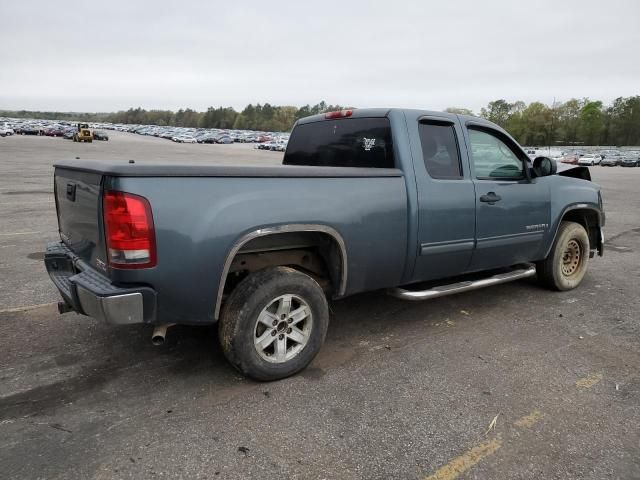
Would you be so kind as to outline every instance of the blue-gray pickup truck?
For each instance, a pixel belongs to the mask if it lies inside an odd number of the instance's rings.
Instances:
[[[575,288],[583,280],[589,259],[603,252],[604,211],[600,190],[584,166],[563,171],[549,158],[530,159],[509,134],[497,126],[479,118],[437,112],[396,109],[361,109],[331,112],[299,120],[294,127],[281,166],[227,166],[75,160],[55,164],[55,197],[61,241],[48,246],[44,261],[49,274],[62,296],[60,312],[74,311],[111,324],[153,324],[155,341],[161,342],[170,324],[218,324],[219,339],[227,360],[246,375],[259,380],[273,380],[297,373],[311,362],[325,339],[329,318],[328,300],[379,289],[405,300],[422,300],[537,275],[541,283],[557,291]]]

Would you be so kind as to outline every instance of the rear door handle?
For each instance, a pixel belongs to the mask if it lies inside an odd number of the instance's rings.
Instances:
[[[494,192],[489,192],[485,195],[480,196],[480,201],[483,202],[488,203],[491,205],[501,200],[501,196],[498,195]]]

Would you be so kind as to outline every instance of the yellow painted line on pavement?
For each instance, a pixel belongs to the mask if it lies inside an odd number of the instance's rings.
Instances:
[[[27,311],[40,308],[53,306],[58,305],[55,303],[47,303],[43,304],[40,304],[27,306],[10,308],[6,309],[0,310],[0,314],[5,313],[15,313]]]
[[[524,427],[529,428],[536,424],[544,415],[543,413],[538,410],[534,410],[533,412],[515,421],[514,424],[519,427]]]
[[[448,463],[434,472],[434,473],[425,478],[425,480],[453,480],[477,464],[484,459],[493,454],[501,447],[501,442],[498,438],[481,443],[459,456],[453,459]]]
[[[29,235],[38,234],[42,232],[33,231],[29,231],[31,232],[20,232],[4,233],[0,233],[0,236],[8,236],[25,235]]]
[[[598,383],[603,379],[603,375],[599,373],[598,374],[594,374],[584,378],[582,378],[576,381],[576,387],[583,389],[588,389],[592,387]]]

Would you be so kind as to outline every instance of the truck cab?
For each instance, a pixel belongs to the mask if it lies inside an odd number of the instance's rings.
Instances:
[[[591,183],[588,169],[576,169],[556,175],[558,168],[554,160],[540,158],[537,165],[507,132],[496,125],[481,118],[440,112],[366,109],[345,111],[301,119],[293,130],[283,164],[288,165],[328,165],[399,168],[406,179],[408,216],[407,235],[407,263],[400,283],[405,284],[434,280],[543,260],[548,254],[561,220],[566,214],[579,219],[588,231],[594,251],[602,252],[600,227],[604,222],[599,189]],[[323,152],[321,145],[340,145],[347,160],[328,160],[328,153],[312,155],[308,151]],[[343,133],[345,140],[336,139],[339,124],[351,120],[350,128]],[[366,155],[365,141],[378,150],[378,157]],[[380,157],[382,146],[390,151]],[[538,166],[543,163],[548,166],[543,172]]]

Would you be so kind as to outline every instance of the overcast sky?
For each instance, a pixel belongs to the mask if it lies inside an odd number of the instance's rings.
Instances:
[[[586,96],[608,102],[619,96],[640,95],[640,0],[468,1],[387,0],[383,2],[346,0],[298,1],[147,1],[75,2],[0,0],[0,109],[29,109],[71,111],[111,111],[133,107],[172,109],[187,107],[202,110],[211,105],[243,108],[248,102],[298,106],[323,101],[352,106],[396,106],[441,110],[448,106],[467,107],[476,111],[492,99],[553,101]]]

